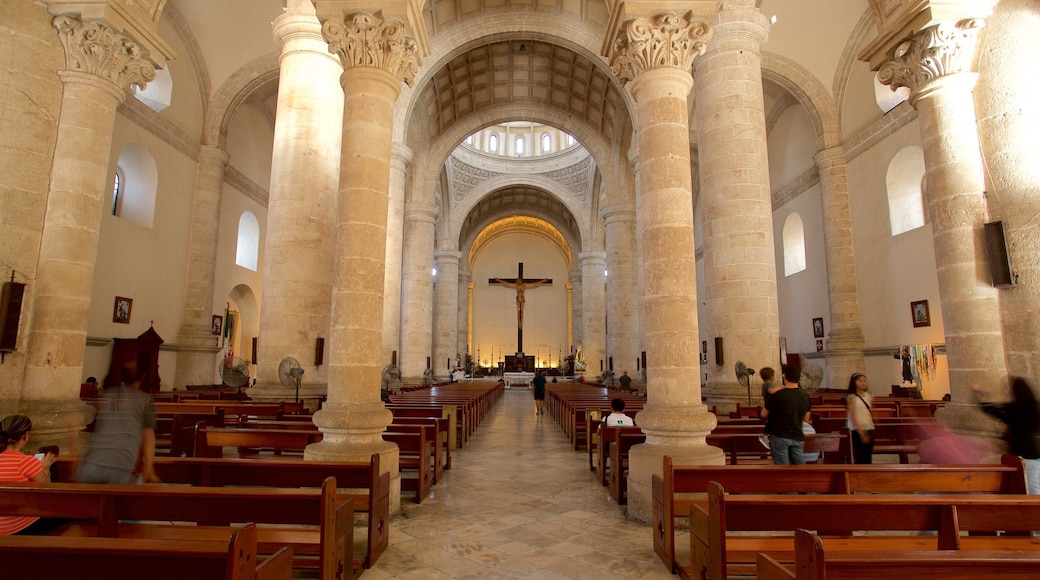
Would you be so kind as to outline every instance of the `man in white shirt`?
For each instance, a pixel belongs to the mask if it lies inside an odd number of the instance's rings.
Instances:
[[[634,420],[623,412],[625,408],[625,400],[618,398],[614,398],[611,403],[612,413],[603,420],[603,424],[607,426],[634,426]]]

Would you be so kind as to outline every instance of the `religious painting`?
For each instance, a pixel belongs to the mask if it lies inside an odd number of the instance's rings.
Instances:
[[[817,339],[816,342],[816,351],[819,352],[823,352],[824,348],[822,339]]]
[[[813,326],[813,336],[817,338],[824,337],[824,332],[823,317],[813,318],[812,322]]]
[[[928,300],[912,301],[911,303],[911,307],[913,327],[926,327],[930,326],[930,314]]]
[[[222,332],[223,317],[218,315],[212,315],[212,334],[215,336],[220,336]]]
[[[132,299],[130,298],[116,296],[114,306],[113,322],[118,323],[129,324],[130,320],[132,304]]]

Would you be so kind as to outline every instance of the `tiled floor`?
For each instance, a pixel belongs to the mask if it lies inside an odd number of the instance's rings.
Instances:
[[[402,514],[391,521],[390,546],[374,567],[363,574],[366,580],[393,578],[433,579],[470,578],[485,580],[526,578],[537,579],[593,578],[600,580],[637,578],[666,580],[674,578],[653,551],[650,527],[626,520],[623,507],[616,505],[588,468],[587,453],[573,451],[560,427],[546,414],[535,415],[530,391],[508,391],[490,412],[466,447],[453,455],[452,467],[433,488],[433,496],[417,506],[407,496],[402,502]]]

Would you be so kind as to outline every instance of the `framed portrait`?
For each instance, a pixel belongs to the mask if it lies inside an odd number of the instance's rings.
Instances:
[[[911,301],[911,310],[913,327],[926,327],[930,326],[930,314],[928,300]]]
[[[130,320],[132,305],[132,299],[130,298],[116,296],[114,304],[113,322],[118,323],[129,324]]]
[[[218,315],[212,315],[212,334],[215,336],[220,336],[222,331],[223,325],[222,327],[223,320],[222,316]]]
[[[813,330],[813,336],[816,338],[820,338],[824,337],[824,332],[823,317],[817,318],[812,318]]]

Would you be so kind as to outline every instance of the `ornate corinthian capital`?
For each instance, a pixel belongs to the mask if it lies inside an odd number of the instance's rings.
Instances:
[[[374,14],[358,13],[346,16],[343,21],[335,19],[326,21],[322,27],[322,33],[330,48],[330,52],[338,54],[345,70],[354,67],[375,67],[380,68],[402,79],[405,83],[412,85],[418,69],[419,62],[415,40],[408,34],[404,23],[399,20],[384,21],[380,11]]]
[[[143,90],[147,83],[155,78],[155,69],[148,59],[148,51],[132,40],[99,21],[91,21],[85,22],[78,18],[67,16],[57,16],[52,21],[64,49],[67,70],[91,74],[110,81],[120,88],[124,88],[130,85],[136,85]]]
[[[984,26],[984,20],[971,18],[959,21],[955,24],[939,24],[927,27],[895,47],[890,55],[891,59],[883,64],[878,71],[878,78],[880,82],[893,88],[908,87],[914,95],[928,82],[949,75],[971,70],[979,30]]]
[[[661,67],[673,67],[690,72],[695,57],[705,52],[707,40],[711,37],[713,31],[711,25],[704,21],[694,21],[692,11],[682,15],[671,13],[660,14],[650,19],[640,17],[626,21],[614,42],[612,70],[622,84],[629,82],[645,71]]]

